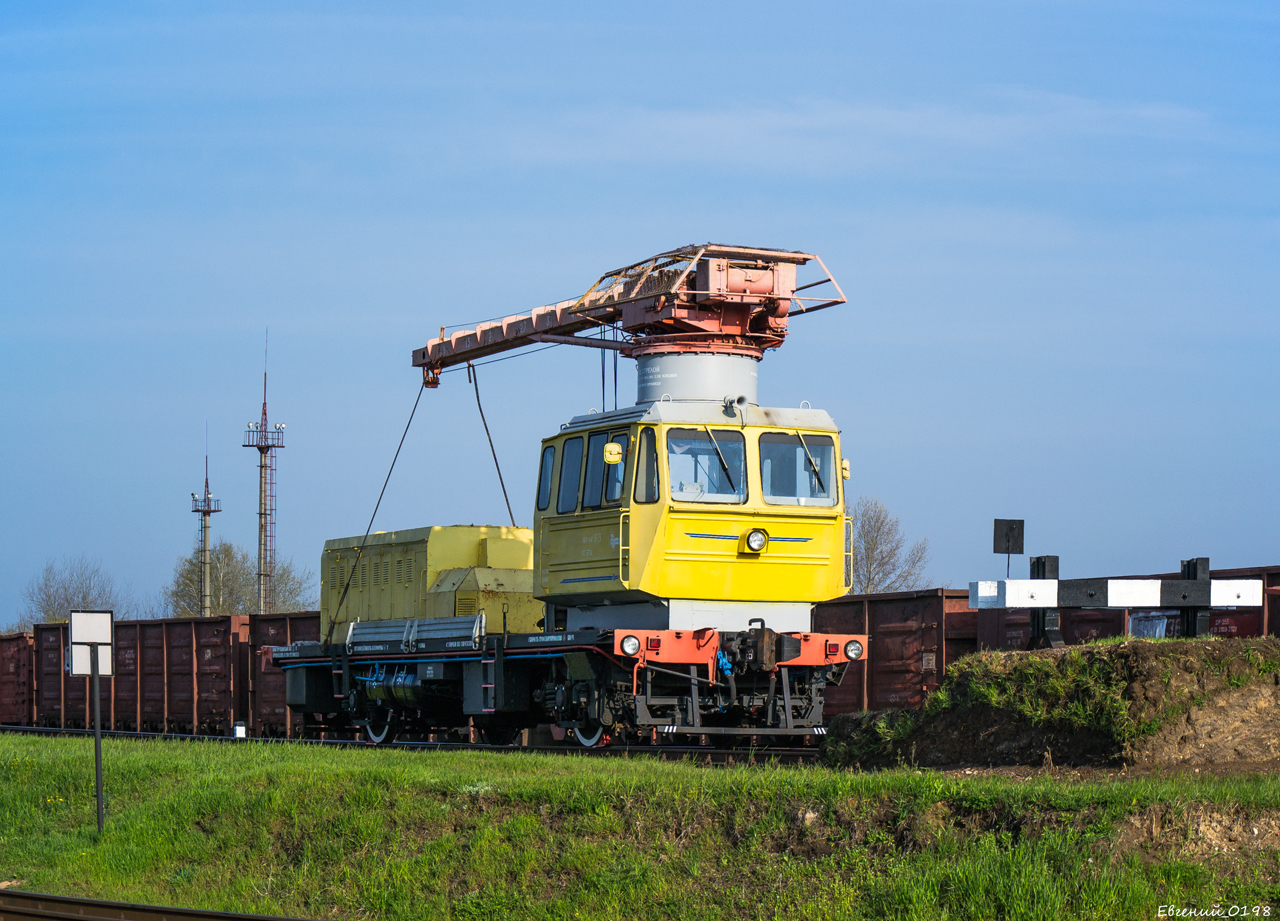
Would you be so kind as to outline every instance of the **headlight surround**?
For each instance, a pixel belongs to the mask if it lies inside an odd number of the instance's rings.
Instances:
[[[756,553],[762,552],[767,544],[768,538],[765,531],[758,529],[754,529],[748,534],[746,540],[746,545],[749,550]]]
[[[860,659],[864,651],[863,646],[858,640],[849,640],[844,647],[844,651],[847,658],[851,660],[856,660]]]
[[[635,635],[627,635],[622,640],[620,644],[621,651],[626,655],[631,656],[637,655],[640,650],[641,646],[640,640]]]

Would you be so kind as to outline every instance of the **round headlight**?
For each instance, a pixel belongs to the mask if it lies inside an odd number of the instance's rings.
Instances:
[[[767,541],[767,534],[762,530],[756,529],[749,533],[746,540],[746,544],[749,550],[753,552],[760,552],[765,548]]]
[[[844,651],[848,659],[852,660],[856,660],[860,659],[863,653],[863,646],[858,640],[851,640],[845,644]]]
[[[641,646],[640,640],[634,635],[627,635],[621,640],[620,648],[625,655],[632,656],[636,655],[639,651]]]

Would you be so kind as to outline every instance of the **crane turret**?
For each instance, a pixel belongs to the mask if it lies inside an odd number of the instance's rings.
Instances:
[[[662,400],[720,400],[727,394],[744,397],[755,404],[755,365],[767,350],[779,347],[786,338],[789,318],[846,302],[845,296],[818,256],[800,252],[707,243],[668,251],[602,275],[583,295],[448,335],[442,334],[413,352],[413,364],[422,368],[427,387],[437,387],[441,370],[494,354],[538,343],[569,344],[616,350],[638,361],[638,404]],[[824,277],[798,286],[797,268],[816,261]],[[831,284],[835,296],[802,296],[800,292]],[[589,332],[617,329],[622,338],[592,337]]]

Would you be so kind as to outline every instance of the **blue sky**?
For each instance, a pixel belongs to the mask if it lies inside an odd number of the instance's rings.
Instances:
[[[1004,572],[989,546],[992,517],[1026,517],[1028,553],[1059,553],[1064,577],[1167,570],[1191,554],[1227,567],[1279,562],[1276,423],[1280,209],[1280,14],[1273,3],[910,3],[573,5],[7,4],[0,12],[0,377],[5,394],[0,624],[17,611],[21,587],[52,557],[88,554],[143,597],[156,593],[195,538],[188,494],[200,488],[207,421],[213,491],[224,503],[214,533],[252,547],[256,512],[255,453],[239,447],[245,421],[258,417],[264,328],[271,327],[271,417],[289,424],[279,468],[279,551],[313,569],[324,538],[362,533],[419,384],[409,354],[440,327],[509,314],[580,293],[600,272],[680,244],[711,240],[817,251],[850,295],[850,305],[796,320],[788,344],[760,367],[764,402],[825,406],[843,427],[855,490],[882,498],[912,537],[930,538],[933,582],[957,585]],[[425,395],[376,527],[502,521],[504,509],[464,374]],[[482,369],[486,410],[520,521],[530,521],[538,438],[600,401],[597,355],[560,347]],[[624,400],[635,392],[630,364],[622,370]]]

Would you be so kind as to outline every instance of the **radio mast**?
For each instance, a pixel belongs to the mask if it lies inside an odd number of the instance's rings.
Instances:
[[[248,422],[243,446],[259,450],[259,512],[257,581],[258,589],[258,602],[257,613],[261,615],[273,613],[274,607],[275,529],[276,493],[276,467],[275,450],[284,447],[284,423],[275,423],[273,427],[268,424],[266,359],[264,347],[263,401],[260,422]]]
[[[192,512],[200,514],[199,537],[200,589],[200,616],[208,618],[211,614],[211,578],[210,541],[210,515],[220,512],[220,500],[213,498],[210,491],[208,473],[208,457],[206,452],[205,465],[205,476],[203,492],[200,497],[192,494]]]

